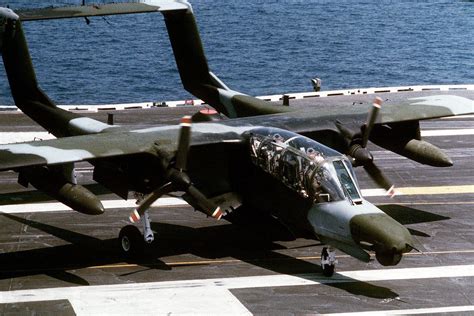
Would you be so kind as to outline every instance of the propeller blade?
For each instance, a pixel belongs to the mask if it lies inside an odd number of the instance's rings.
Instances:
[[[191,116],[184,116],[181,120],[180,126],[181,126],[179,138],[178,143],[178,148],[176,156],[176,163],[175,167],[180,171],[185,170],[187,165],[187,159],[190,141],[191,133],[191,124],[192,120]]]
[[[210,200],[193,185],[190,185],[186,191],[191,197],[197,201],[197,202],[202,208],[207,215],[212,217],[218,220],[223,216],[223,213],[220,207],[218,206]]]
[[[134,223],[138,222],[145,212],[151,205],[154,202],[161,197],[161,196],[170,192],[173,190],[173,183],[169,182],[155,190],[145,197],[131,214],[129,218],[132,223]]]
[[[349,142],[350,142],[356,137],[357,133],[343,125],[340,121],[336,121],[336,123],[335,124],[338,129],[343,137]]]
[[[378,167],[372,162],[365,165],[364,164],[364,168],[367,172],[370,177],[381,187],[387,190],[387,194],[392,198],[395,194],[395,187],[392,182],[388,179]]]
[[[369,113],[361,144],[364,149],[367,145],[367,144],[371,131],[376,120],[383,101],[380,97],[378,97],[374,100],[371,111]]]

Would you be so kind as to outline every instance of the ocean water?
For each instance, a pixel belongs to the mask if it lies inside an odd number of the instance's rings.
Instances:
[[[324,89],[430,84],[474,83],[474,1],[389,1],[269,0],[265,1],[193,0],[193,5],[210,68],[232,89],[253,95],[311,91],[310,78],[317,77],[322,79]],[[95,104],[190,99],[189,94],[182,88],[162,16],[158,13],[90,19],[92,23],[88,26],[83,19],[30,22],[23,23],[40,85],[57,104]],[[0,0],[0,6],[8,5],[12,8],[80,3],[80,1],[50,1]],[[0,68],[0,104],[13,104],[2,64]]]

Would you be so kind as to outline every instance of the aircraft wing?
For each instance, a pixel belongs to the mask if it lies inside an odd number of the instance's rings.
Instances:
[[[150,147],[151,143],[138,142],[133,133],[105,133],[99,134],[71,137],[41,141],[35,141],[23,143],[0,145],[0,171],[32,166],[51,165],[83,161],[125,155],[150,153]]]
[[[165,0],[154,0],[152,1],[142,1],[145,3],[118,3],[86,5],[82,6],[53,7],[49,8],[17,10],[16,12],[22,21],[53,19],[100,16],[137,13],[146,13],[173,10],[173,11],[182,10],[186,10],[188,7],[177,1]]]
[[[360,104],[348,99],[345,103],[325,103],[297,108],[292,112],[273,115],[257,116],[238,119],[242,122],[247,122],[254,125],[272,126],[289,130],[307,136],[323,143],[330,138],[330,134],[340,134],[335,122],[340,122],[356,132],[365,124],[372,102],[365,98]],[[474,101],[468,98],[452,95],[432,95],[402,100],[387,101],[383,103],[375,123],[376,126],[406,122],[415,122],[422,120],[453,116],[474,114]]]
[[[59,164],[141,154],[162,155],[173,155],[177,148],[179,126],[164,126],[144,130],[113,132],[15,144],[0,145],[0,171],[16,169],[22,167]],[[193,125],[192,146],[206,146],[226,142],[240,142],[245,131],[260,126],[269,126],[284,128],[297,133],[303,133],[309,136],[313,133],[335,129],[334,121],[348,119],[359,121],[363,125],[367,112],[365,105],[360,108],[345,112],[343,117],[341,111],[346,107],[332,107],[331,114],[320,108],[313,108],[300,111],[255,117],[243,118],[220,123],[202,123]],[[441,95],[410,99],[405,103],[383,106],[376,124],[387,124],[406,121],[412,121],[456,115],[474,114],[474,104],[472,100],[456,96]]]
[[[130,156],[142,154],[168,158],[173,156],[177,149],[178,145],[179,125],[167,126],[136,130],[104,133],[70,137],[40,141],[0,145],[0,171],[10,170],[32,166],[53,165],[110,158],[122,156]],[[220,124],[196,124],[192,136],[192,146],[203,146],[231,142],[240,142],[241,134],[252,126],[243,127],[239,128]]]
[[[410,98],[405,102],[383,105],[380,114],[379,118],[376,123],[383,124],[419,120],[431,119],[450,116],[474,114],[474,101],[463,97],[452,95],[433,95],[424,97]]]

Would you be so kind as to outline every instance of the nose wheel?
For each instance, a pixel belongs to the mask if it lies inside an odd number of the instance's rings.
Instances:
[[[337,265],[336,253],[334,249],[330,247],[325,247],[322,249],[321,258],[321,267],[323,271],[323,275],[329,277],[330,277],[334,274],[336,263]]]
[[[139,229],[132,225],[127,225],[120,230],[119,237],[119,245],[122,252],[125,256],[131,258],[136,257],[143,253],[144,247],[144,241],[141,233]]]

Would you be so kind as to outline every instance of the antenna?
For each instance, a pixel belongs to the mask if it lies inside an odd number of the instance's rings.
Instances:
[[[84,17],[87,25],[90,25],[90,19],[89,21],[88,17]],[[87,0],[82,0],[82,6],[85,6],[86,5],[85,1]]]

